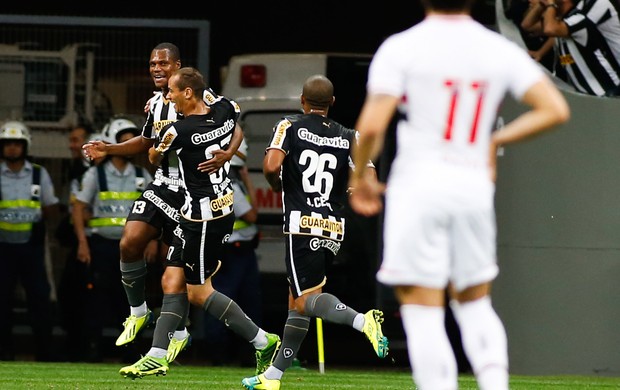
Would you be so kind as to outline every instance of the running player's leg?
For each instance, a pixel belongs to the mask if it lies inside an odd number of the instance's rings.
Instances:
[[[180,266],[182,262],[182,239],[179,235],[170,246],[166,245],[168,256],[164,273],[162,277],[162,286],[164,293],[160,316],[157,320],[150,349],[144,357],[132,365],[121,368],[119,372],[122,376],[133,378],[143,377],[149,375],[165,375],[169,368],[169,363],[175,360],[179,353],[191,343],[191,337],[185,326],[189,308],[185,281],[184,270]]]
[[[291,235],[290,240],[293,249],[294,257],[291,261],[296,265],[290,270],[289,280],[295,281],[291,284],[291,290],[295,300],[295,308],[299,314],[311,317],[318,317],[329,322],[350,326],[363,333],[371,343],[376,353],[380,358],[384,358],[388,352],[388,339],[382,334],[381,324],[383,320],[383,313],[378,310],[371,310],[364,314],[358,312],[344,303],[337,297],[332,294],[322,292],[322,287],[326,282],[326,265],[331,263],[337,254],[341,243],[323,238]]]
[[[326,321],[349,326],[358,331],[363,333],[371,344],[378,357],[383,358],[387,356],[389,349],[389,341],[382,331],[383,315],[382,311],[375,309],[371,309],[365,313],[361,313],[341,302],[339,298],[331,294],[318,291],[314,294],[310,294],[306,296],[305,302],[299,302],[299,306],[303,305],[303,313],[308,316],[321,318]]]
[[[293,361],[296,357],[307,334],[310,324],[311,317],[300,313],[295,308],[295,298],[289,292],[289,309],[283,332],[281,345],[279,350],[272,362],[262,375],[257,374],[256,376],[242,379],[242,384],[247,388],[254,388],[254,384],[260,383],[264,385],[279,388],[279,383],[285,371],[292,366]]]
[[[153,315],[147,306],[145,289],[147,272],[147,266],[144,257],[144,251],[150,241],[159,237],[160,230],[144,221],[134,220],[127,220],[120,243],[120,249],[121,253],[120,266],[122,283],[130,306],[130,314],[124,324],[124,329],[116,342],[117,346],[128,344],[134,340],[138,333],[152,322]]]
[[[168,364],[176,359],[177,355],[191,343],[191,337],[186,327],[189,310],[189,304],[182,259],[182,242],[180,236],[175,238],[170,246],[166,245],[168,256],[166,260],[166,267],[161,282],[164,295],[160,315],[155,326],[151,351],[148,353],[158,357],[165,354]]]
[[[122,275],[122,279],[129,303],[131,307],[138,307],[146,303],[145,289],[147,269],[146,262],[144,258],[144,251],[147,245],[150,241],[159,237],[160,233],[159,229],[143,221],[131,220],[126,223],[120,243],[121,256],[120,263]]]
[[[271,362],[280,344],[279,336],[267,333],[253,322],[244,312],[237,303],[225,295],[218,292],[212,287],[211,278],[218,270],[224,249],[223,245],[226,235],[231,233],[235,215],[231,213],[224,217],[206,222],[189,222],[181,219],[185,242],[183,255],[189,300],[194,305],[202,308],[208,313],[226,324],[235,333],[245,340],[252,344],[257,351],[257,371],[266,368],[265,361]]]
[[[471,364],[480,389],[508,389],[509,376],[508,371],[507,335],[502,322],[493,308],[489,294],[491,282],[468,287],[462,291],[453,293],[455,299],[451,300],[450,305],[459,326],[464,350]]]
[[[188,315],[183,316],[178,313],[186,313],[189,309],[189,304],[185,290],[185,280],[182,267],[168,266],[165,271],[162,280],[162,284],[168,283],[169,292],[164,295],[160,315],[156,323],[151,348],[144,357],[132,365],[121,368],[119,372],[122,376],[133,378],[151,375],[165,375],[169,368],[169,364],[176,359],[179,353],[191,344],[191,336],[187,331],[184,321]],[[172,279],[179,281],[184,285],[172,292],[170,283]],[[182,324],[182,331],[175,330]]]
[[[444,295],[446,291],[442,288],[431,288],[416,286],[396,286],[394,290],[396,297],[400,304],[400,311],[406,338],[409,358],[415,382],[420,389],[458,389],[458,374],[457,363],[444,325],[445,317]]]
[[[436,197],[428,196],[415,196],[400,192],[389,194],[390,199],[386,200],[383,260],[377,275],[377,280],[394,288],[395,295],[400,305],[400,312],[407,343],[407,349],[415,383],[420,389],[458,389],[458,366],[444,325],[445,317],[445,292],[450,276],[451,254],[459,250],[450,245],[452,232],[451,216],[443,203],[438,203]],[[398,207],[389,207],[397,203]]]
[[[148,243],[155,239],[161,238],[167,224],[178,225],[178,212],[176,207],[180,207],[182,196],[177,194],[168,195],[169,191],[164,188],[156,186],[151,183],[145,192],[135,201],[129,214],[124,228],[120,243],[121,258],[120,263],[122,281],[130,307],[130,315],[124,323],[124,330],[115,342],[117,346],[128,344],[134,340],[137,334],[153,321],[153,315],[146,303],[146,293],[145,289],[147,272],[147,267],[144,253]]]
[[[381,344],[382,358],[387,354],[387,339],[382,335],[380,322],[374,317],[373,311],[368,312],[373,314],[372,320],[344,304],[334,295],[322,292],[322,288],[326,283],[326,264],[332,261],[339,248],[339,243],[331,240],[315,237],[288,235],[286,241],[286,261],[287,275],[289,282],[289,311],[283,334],[281,347],[271,366],[267,368],[265,374],[243,379],[242,384],[247,388],[254,388],[258,386],[279,388],[279,382],[285,370],[291,366],[307,334],[311,317],[318,317],[331,322],[348,325],[362,332],[371,321],[375,330],[373,336],[376,343]]]
[[[182,255],[182,247],[183,239],[177,216],[173,219],[168,219],[163,228],[162,240],[166,249],[166,267],[162,279],[162,288],[164,296],[161,312],[164,317],[161,324],[157,324],[154,335],[154,344],[167,349],[167,356],[168,362],[175,360],[176,356],[191,343],[191,337],[186,327],[188,322],[189,308]],[[168,196],[170,204],[175,204],[179,207],[182,200],[176,193],[172,193]],[[167,348],[165,342],[166,338],[169,342]],[[155,338],[159,339],[155,344]]]
[[[309,245],[312,237],[292,235],[287,235],[285,241],[285,262],[289,284],[288,313],[282,336],[282,344],[273,362],[266,370],[264,374],[242,379],[242,384],[247,388],[254,388],[257,383],[264,387],[272,387],[279,388],[279,383],[284,373],[292,364],[307,334],[309,328],[311,317],[305,313],[304,308],[306,298],[311,295],[315,295],[321,292],[321,288],[325,285],[325,252],[312,250]],[[315,249],[320,245],[316,245]]]
[[[508,368],[507,336],[502,322],[493,308],[489,294],[492,282],[498,273],[496,253],[495,215],[493,210],[492,201],[488,201],[485,206],[476,212],[462,213],[454,220],[454,228],[458,235],[457,246],[455,250],[452,280],[452,294],[455,299],[450,303],[460,329],[464,350],[471,364],[480,389],[508,389],[509,379]]]

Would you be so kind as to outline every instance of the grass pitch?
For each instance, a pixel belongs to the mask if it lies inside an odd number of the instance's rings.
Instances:
[[[242,389],[241,382],[242,378],[253,375],[253,370],[249,368],[216,367],[192,365],[173,365],[166,376],[154,376],[133,380],[121,377],[118,373],[121,365],[106,363],[95,364],[71,363],[0,362],[0,389],[5,390],[20,389],[88,390],[133,389],[160,389],[164,390],[208,389],[212,390]],[[315,369],[303,369],[293,368],[287,371],[283,377],[281,390],[336,390],[345,389],[392,390],[415,389],[409,371],[405,369],[333,369],[328,367],[323,375]],[[516,376],[511,376],[511,390],[533,390],[620,389],[620,378],[610,377],[564,376],[545,377],[541,376]],[[477,390],[474,377],[464,375],[459,378],[460,390]]]

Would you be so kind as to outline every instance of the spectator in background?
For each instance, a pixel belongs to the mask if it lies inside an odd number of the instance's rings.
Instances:
[[[620,21],[616,7],[612,4],[612,0],[592,0],[588,1],[562,0],[530,0],[530,6],[521,23],[523,29],[532,33],[556,38],[556,49],[560,65],[565,69],[567,79],[579,92],[597,96],[620,96]]]
[[[58,289],[58,300],[62,325],[66,333],[65,353],[68,360],[73,361],[81,360],[81,356],[86,346],[79,342],[84,339],[82,335],[84,330],[80,324],[84,315],[83,309],[86,307],[87,265],[77,260],[77,241],[74,231],[72,220],[72,204],[75,200],[75,195],[78,191],[82,176],[91,165],[91,161],[83,153],[82,146],[91,139],[94,133],[92,127],[86,123],[82,123],[73,128],[69,133],[68,140],[71,157],[69,162],[67,184],[63,191],[62,197],[63,201],[60,221],[57,227],[55,236],[58,242],[68,250]]]
[[[568,120],[570,113],[567,102],[543,71],[520,47],[475,21],[470,15],[474,0],[423,0],[426,16],[422,22],[385,40],[374,55],[369,68],[366,98],[356,125],[360,138],[352,156],[356,167],[349,179],[349,185],[353,190],[349,199],[353,210],[367,216],[379,213],[385,203],[382,264],[376,276],[378,281],[392,288],[399,303],[414,382],[420,390],[458,389],[458,370],[454,352],[445,329],[446,301],[445,291],[448,287],[452,295],[450,305],[459,326],[464,349],[473,369],[480,390],[507,390],[509,386],[509,367],[506,331],[491,302],[491,286],[499,271],[496,256],[496,226],[494,206],[496,157],[499,146],[527,140]],[[386,187],[367,171],[362,163],[378,157],[383,147],[388,126],[399,106],[404,108],[405,119],[398,121],[397,152],[389,173]],[[497,110],[507,93],[531,108],[499,129],[495,129]]]
[[[555,54],[553,50],[553,40],[539,34],[532,34],[522,28],[521,23],[529,8],[529,0],[510,0],[505,12],[507,18],[513,22],[519,29],[522,38],[526,46],[531,57],[545,66],[549,71],[554,72],[555,68]]]
[[[88,278],[85,311],[81,325],[86,334],[85,339],[87,343],[85,355],[86,360],[92,362],[101,361],[103,356],[101,348],[104,325],[117,326],[124,320],[127,301],[122,285],[119,281],[121,274],[116,260],[120,256],[119,245],[126,218],[134,201],[152,180],[152,176],[145,168],[137,166],[130,162],[130,158],[121,156],[111,156],[105,161],[88,169],[82,179],[80,189],[76,194],[72,210],[74,228],[78,243],[77,252],[77,259],[88,267]],[[111,120],[105,127],[102,133],[103,142],[118,144],[136,136],[141,132],[133,122],[121,118]],[[124,359],[129,360],[134,357],[128,356]],[[88,221],[85,227],[84,220]]]
[[[259,269],[257,256],[255,250],[259,242],[259,233],[256,224],[258,213],[256,206],[254,187],[245,164],[248,150],[247,144],[244,139],[239,148],[231,160],[229,176],[232,181],[235,220],[232,234],[224,246],[224,252],[220,268],[211,281],[215,289],[238,303],[241,308],[258,326],[262,326],[262,300]],[[215,365],[225,364],[237,356],[244,360],[246,356],[250,356],[250,346],[246,344],[240,345],[233,344],[240,339],[231,336],[231,332],[222,322],[211,316],[205,316],[205,337],[208,345],[209,357]]]
[[[50,297],[51,287],[47,274],[45,262],[45,249],[46,233],[45,220],[58,214],[58,202],[49,173],[44,167],[30,162],[26,158],[32,141],[30,131],[26,125],[17,121],[9,121],[0,126],[0,215],[0,249],[2,270],[0,274],[0,350],[0,360],[14,360],[16,351],[13,344],[12,330],[13,322],[13,304],[17,282],[20,281],[25,291],[29,317],[34,335],[35,357],[36,361],[48,361],[55,360],[52,350],[53,309]]]
[[[68,137],[70,154],[71,154],[71,158],[69,170],[69,179],[72,180],[81,178],[82,174],[91,166],[90,161],[83,153],[82,147],[95,132],[91,125],[86,123],[79,124],[71,130]],[[79,182],[77,183],[72,183],[71,189],[75,189]]]
[[[91,166],[91,162],[84,154],[81,147],[87,142],[94,131],[89,124],[83,123],[73,128],[69,133],[68,139],[70,155],[71,155],[66,172],[67,178],[62,181],[68,183],[62,188],[60,210],[62,214],[61,219],[55,234],[56,238],[60,244],[69,248],[74,247],[76,243],[75,237],[71,223],[71,204],[78,189],[81,178],[84,172]]]

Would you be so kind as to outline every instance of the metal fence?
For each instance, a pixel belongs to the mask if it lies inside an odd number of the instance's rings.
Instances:
[[[183,56],[183,65],[194,66],[208,75],[209,51],[209,22],[204,20],[174,20],[11,15],[0,15],[0,118],[0,123],[12,119],[24,121],[31,128],[33,141],[29,153],[34,161],[46,167],[52,177],[57,195],[67,194],[68,178],[66,173],[69,166],[68,131],[80,121],[90,121],[98,131],[112,115],[122,114],[134,117],[139,125],[144,119],[143,108],[146,100],[152,96],[153,84],[148,71],[148,63],[152,48],[161,42],[172,42],[178,46]],[[53,233],[49,244],[51,276],[58,285],[68,251],[53,240]],[[57,221],[50,221],[52,229]],[[62,203],[68,202],[61,198]]]
[[[0,81],[4,87],[0,92],[0,121],[11,119],[24,120],[33,130],[33,155],[39,157],[69,157],[65,141],[57,137],[81,120],[88,120],[98,129],[114,114],[143,115],[142,109],[153,88],[148,72],[148,62],[151,50],[156,44],[166,41],[174,43],[179,47],[183,56],[183,64],[195,66],[208,75],[209,21],[139,19],[9,15],[0,15]]]

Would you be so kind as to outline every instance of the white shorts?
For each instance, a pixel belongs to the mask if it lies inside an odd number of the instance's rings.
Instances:
[[[386,197],[383,260],[376,279],[383,284],[394,286],[421,286],[431,288],[444,288],[451,282],[458,292],[472,286],[493,280],[498,274],[496,255],[496,227],[494,205],[494,185],[480,180],[468,183],[467,177],[451,177],[449,181],[443,175],[431,177],[423,184],[416,185],[410,181],[400,186],[396,183],[388,186]]]

